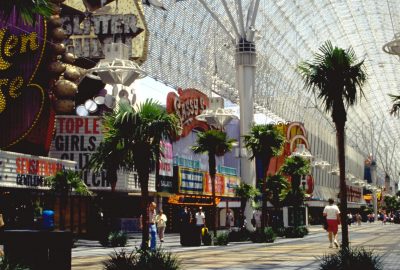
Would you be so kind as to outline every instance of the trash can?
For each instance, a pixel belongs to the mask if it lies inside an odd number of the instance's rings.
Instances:
[[[22,264],[33,270],[71,270],[71,258],[72,236],[71,232],[59,231],[29,230],[4,230],[4,253],[5,257]]]
[[[45,230],[53,230],[54,228],[54,211],[50,210],[44,210],[42,214],[42,229]]]
[[[182,246],[200,246],[201,244],[200,232],[198,228],[197,228],[195,224],[187,224],[186,226],[182,227],[180,237],[181,237],[180,240]]]

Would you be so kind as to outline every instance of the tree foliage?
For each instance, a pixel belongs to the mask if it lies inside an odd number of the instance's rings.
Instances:
[[[346,108],[353,105],[364,95],[362,88],[367,79],[367,75],[365,69],[364,61],[357,62],[357,59],[354,50],[350,47],[346,50],[338,47],[334,47],[330,41],[326,41],[319,49],[320,52],[315,54],[312,62],[302,62],[299,66],[299,71],[305,82],[306,89],[316,94],[321,101],[326,111],[331,113],[333,121],[345,123],[347,118]]]
[[[192,151],[196,154],[208,153],[209,172],[211,180],[212,189],[213,209],[213,225],[214,235],[216,235],[216,219],[217,221],[216,215],[215,192],[215,186],[216,164],[216,156],[222,156],[226,153],[232,150],[233,144],[236,140],[228,137],[226,133],[219,130],[210,130],[203,132],[199,132],[197,135],[196,145],[192,146]]]
[[[118,109],[104,116],[103,121],[103,127],[104,141],[92,156],[89,162],[88,167],[96,171],[107,170],[107,178],[111,183],[114,190],[117,179],[117,170],[122,169],[128,171],[136,170],[141,188],[142,202],[141,209],[143,220],[143,228],[147,228],[148,224],[147,216],[148,198],[148,190],[149,174],[153,170],[161,152],[161,140],[175,137],[179,129],[179,121],[175,115],[169,114],[162,108],[158,102],[149,99],[135,108],[127,104],[119,104]],[[143,229],[142,234],[142,248],[147,249],[149,237],[147,229]]]
[[[31,25],[36,22],[36,16],[40,15],[46,19],[48,19],[53,13],[54,5],[48,0],[2,0],[0,7],[0,16],[4,20],[8,20],[15,8],[16,15],[21,17],[22,21],[26,24]]]
[[[80,173],[70,170],[63,170],[57,172],[54,176],[50,176],[46,178],[47,181],[52,191],[58,194],[65,194],[67,195],[73,192],[76,194],[86,196],[91,196],[92,193],[82,179]]]
[[[244,136],[244,143],[246,147],[251,153],[250,159],[258,158],[262,160],[268,159],[269,160],[272,156],[276,156],[280,154],[282,149],[285,138],[282,133],[274,125],[270,124],[254,125],[251,129],[249,134]]]

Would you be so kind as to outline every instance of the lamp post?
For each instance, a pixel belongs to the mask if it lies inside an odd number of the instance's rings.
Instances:
[[[240,173],[242,181],[255,187],[256,178],[255,175],[255,165],[253,161],[250,161],[243,141],[243,135],[248,134],[254,119],[254,104],[255,78],[257,62],[255,42],[256,29],[255,24],[257,15],[259,8],[260,0],[256,0],[252,1],[245,12],[243,10],[242,0],[229,1],[221,0],[225,12],[221,14],[214,11],[210,4],[205,0],[199,0],[199,1],[224,32],[227,36],[227,41],[235,46],[235,71],[236,87],[239,94],[240,116],[240,137],[239,146],[241,154],[240,157]],[[250,204],[247,204],[245,211],[245,216],[249,218],[252,216],[252,209]],[[209,1],[214,3],[217,1]],[[251,224],[248,222],[250,228]]]
[[[203,111],[200,115],[196,116],[196,120],[205,122],[211,127],[215,127],[219,130],[223,131],[225,125],[235,118],[238,118],[229,110],[218,107],[223,105],[223,98],[210,98],[211,108]],[[215,210],[217,206],[215,202],[216,198],[215,189],[216,189],[215,184],[215,176],[211,175],[211,168],[209,168],[212,182],[212,197],[214,210],[213,214],[214,224],[214,231],[216,234],[216,228],[218,227],[217,223],[217,219]],[[226,211],[228,211],[228,201],[226,201]]]
[[[375,161],[373,159],[370,166],[371,179],[373,185],[377,185],[377,166]],[[377,197],[376,190],[374,190],[372,191],[373,197],[373,209],[375,218],[375,222],[377,219],[378,210],[377,207]]]

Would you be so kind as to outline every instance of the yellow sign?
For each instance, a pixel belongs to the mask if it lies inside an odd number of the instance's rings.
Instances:
[[[208,196],[188,195],[174,195],[170,197],[169,196],[168,203],[172,204],[185,205],[209,206],[213,205],[212,201],[212,197]],[[215,203],[217,204],[219,203],[221,199],[217,197],[215,199]]]

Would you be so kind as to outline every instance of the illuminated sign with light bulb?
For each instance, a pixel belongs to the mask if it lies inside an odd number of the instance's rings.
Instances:
[[[0,137],[0,149],[13,145],[27,136],[38,122],[45,106],[46,93],[42,86],[44,80],[40,77],[39,72],[45,50],[45,42],[47,35],[47,26],[43,19],[38,18],[34,26],[25,25],[20,18],[14,13],[6,20],[0,21],[0,124],[1,128]]]

